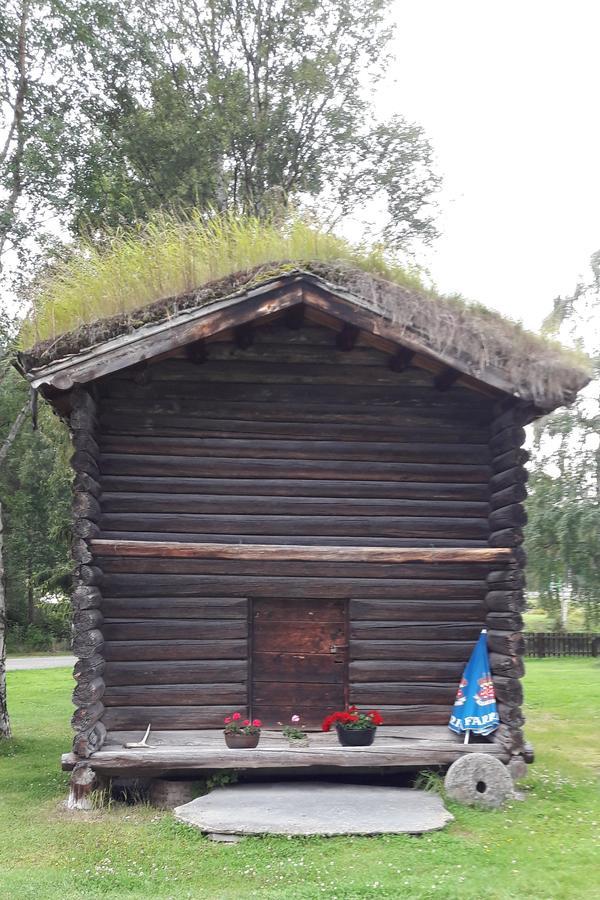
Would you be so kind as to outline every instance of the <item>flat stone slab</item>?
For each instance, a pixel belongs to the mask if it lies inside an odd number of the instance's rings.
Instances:
[[[453,816],[446,810],[440,797],[435,793],[403,788],[337,784],[321,782],[246,784],[219,788],[173,810],[177,819],[209,833],[232,834],[327,835],[402,833],[414,834],[438,830],[453,820]]]

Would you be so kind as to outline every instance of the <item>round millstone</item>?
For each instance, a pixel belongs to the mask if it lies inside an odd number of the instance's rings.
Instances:
[[[497,759],[481,753],[473,753],[464,756],[453,763],[448,770],[445,780],[445,790],[448,798],[467,805],[490,809],[500,807],[513,792],[513,784],[511,776],[504,764]]]

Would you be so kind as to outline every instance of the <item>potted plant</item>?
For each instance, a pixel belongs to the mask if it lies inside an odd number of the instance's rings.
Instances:
[[[308,734],[303,730],[304,726],[300,724],[300,716],[293,714],[290,719],[290,724],[286,724],[282,729],[282,734],[288,741],[290,748],[295,749],[300,749],[308,746],[309,742]]]
[[[243,719],[239,712],[235,712],[224,718],[224,736],[227,747],[231,749],[250,749],[254,748],[258,745],[260,737],[262,722],[258,719],[251,720]]]
[[[339,742],[343,746],[370,746],[373,742],[377,726],[383,724],[383,720],[379,712],[375,710],[364,712],[359,711],[356,706],[350,706],[348,710],[335,712],[323,719],[322,730],[328,732],[335,725]]]

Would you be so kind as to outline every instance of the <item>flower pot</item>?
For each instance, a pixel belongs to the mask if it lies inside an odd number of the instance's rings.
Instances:
[[[259,742],[260,734],[246,734],[224,733],[225,742],[228,748],[233,749],[251,749],[256,748]]]
[[[361,729],[355,729],[347,728],[337,723],[336,727],[339,743],[343,746],[369,746],[373,743],[376,731],[376,727]]]

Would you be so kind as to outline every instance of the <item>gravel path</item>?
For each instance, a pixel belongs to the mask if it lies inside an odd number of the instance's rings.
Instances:
[[[24,657],[16,657],[8,658],[6,667],[8,671],[23,670],[32,670],[61,667],[72,667],[75,663],[75,657],[71,656],[54,656]]]

